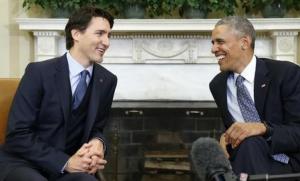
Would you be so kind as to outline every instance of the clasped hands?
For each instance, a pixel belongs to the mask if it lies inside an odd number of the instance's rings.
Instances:
[[[265,134],[266,130],[266,128],[264,124],[259,122],[235,122],[222,134],[220,140],[220,144],[225,153],[226,157],[229,158],[229,155],[226,148],[227,145],[231,145],[232,148],[235,148],[239,146],[242,141],[251,136],[261,135]]]
[[[75,172],[82,172],[90,174],[94,174],[98,171],[96,170],[100,170],[104,169],[104,165],[108,162],[104,159],[104,155],[103,144],[100,140],[95,138],[96,139],[93,139],[87,143],[83,144],[81,148],[73,155],[70,157],[65,168],[66,171],[70,173]]]

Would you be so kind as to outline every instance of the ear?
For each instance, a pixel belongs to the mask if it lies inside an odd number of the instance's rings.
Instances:
[[[72,37],[74,41],[78,41],[80,37],[81,33],[80,31],[76,29],[72,29],[71,32]]]
[[[248,36],[244,36],[240,39],[241,41],[241,49],[244,50],[249,49],[251,46],[251,38]]]

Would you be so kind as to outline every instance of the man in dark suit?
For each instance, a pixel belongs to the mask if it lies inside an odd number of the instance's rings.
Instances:
[[[232,164],[233,169],[237,174],[242,173],[254,174],[265,173],[278,174],[296,172],[300,172],[300,70],[298,65],[290,62],[254,57],[255,35],[255,31],[252,24],[245,18],[232,16],[234,17],[227,17],[217,22],[212,32],[212,52],[218,60],[221,72],[213,78],[210,84],[210,90],[221,113],[226,130],[220,139],[220,143],[230,160]]]
[[[65,28],[66,38],[66,46],[69,51],[63,56],[40,62],[30,63],[27,67],[14,99],[9,116],[6,140],[0,151],[0,180],[12,181],[29,180],[33,181],[50,180],[96,180],[94,175],[97,170],[102,169],[106,163],[104,159],[105,143],[102,133],[110,110],[117,81],[116,76],[111,73],[99,64],[102,60],[103,55],[109,46],[109,40],[113,23],[113,17],[103,10],[91,7],[87,7],[78,10],[70,18]]]

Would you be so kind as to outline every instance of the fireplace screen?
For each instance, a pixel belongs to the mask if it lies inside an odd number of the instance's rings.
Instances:
[[[193,141],[200,137],[213,137],[218,138],[223,129],[223,125],[219,113],[216,108],[112,108],[111,116],[105,131],[109,149],[107,157],[108,163],[104,171],[104,175],[108,181],[175,181],[183,180],[187,181],[198,180],[191,170],[189,152]]]

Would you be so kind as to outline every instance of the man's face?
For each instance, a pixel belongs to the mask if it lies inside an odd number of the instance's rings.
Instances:
[[[103,56],[105,52],[109,46],[109,41],[111,30],[109,22],[104,18],[100,17],[93,17],[85,31],[81,32],[77,32],[76,36],[76,40],[73,35],[73,37],[75,42],[74,43],[76,51],[76,53],[81,61],[90,62],[90,63],[94,62],[101,63],[102,61]]]
[[[215,55],[218,60],[218,62],[221,71],[231,71],[235,72],[240,73],[243,68],[243,52],[242,47],[244,46],[242,40],[229,26],[225,25],[220,25],[216,27],[215,27],[212,32],[212,45],[211,52]]]

